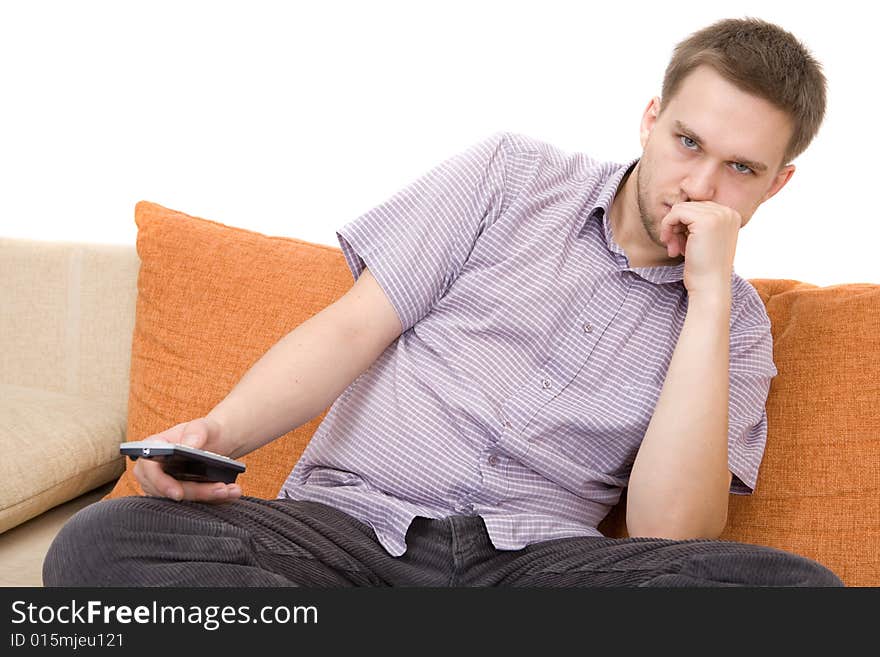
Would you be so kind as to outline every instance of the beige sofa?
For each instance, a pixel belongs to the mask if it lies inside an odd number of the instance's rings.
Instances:
[[[67,243],[0,238],[0,455],[0,585],[39,585],[42,556],[60,525],[81,505],[99,498],[108,483],[115,481],[125,468],[117,446],[125,439],[132,329],[134,325],[139,260],[134,246]],[[41,514],[70,500],[67,506],[40,520]]]

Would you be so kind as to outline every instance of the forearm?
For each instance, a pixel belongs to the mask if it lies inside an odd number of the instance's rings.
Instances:
[[[631,471],[627,496],[627,528],[631,536],[660,536],[670,538],[716,538],[726,525],[729,482],[727,435],[728,431],[729,343],[730,293],[689,297],[688,311],[658,402]]]
[[[337,303],[329,306],[304,322],[274,345],[252,366],[224,399],[208,414],[208,418],[217,420],[221,427],[220,450],[234,457],[239,457],[286,433],[313,418],[332,403],[358,375],[365,371],[381,352],[381,345],[366,345],[355,321],[344,315],[349,311]]]

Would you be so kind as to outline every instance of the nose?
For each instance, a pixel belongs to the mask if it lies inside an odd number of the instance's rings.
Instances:
[[[713,164],[709,162],[705,162],[700,165],[695,165],[681,183],[681,191],[686,200],[691,201],[708,201],[714,198],[716,191],[716,170]]]

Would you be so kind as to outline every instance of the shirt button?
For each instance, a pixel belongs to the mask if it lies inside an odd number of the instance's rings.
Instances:
[[[498,465],[498,457],[494,454],[493,454],[488,457],[488,461],[489,465],[494,466]]]
[[[504,427],[507,429],[511,429],[512,428],[512,424],[508,421],[505,421],[504,423]]]
[[[593,331],[593,327],[591,323],[585,323],[583,327],[583,329],[586,333],[590,333]]]
[[[551,387],[552,383],[550,379],[546,378],[542,380],[541,384],[544,389],[548,389]]]

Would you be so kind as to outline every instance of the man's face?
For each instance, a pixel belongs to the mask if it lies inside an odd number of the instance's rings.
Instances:
[[[639,209],[643,225],[651,240],[665,251],[666,247],[660,241],[660,221],[666,216],[672,204],[690,201],[712,201],[739,211],[745,225],[759,206],[782,188],[794,172],[794,166],[782,167],[784,153],[792,132],[792,125],[788,115],[765,100],[741,91],[709,67],[700,66],[687,76],[674,96],[665,103],[660,114],[659,97],[652,100],[643,116],[641,136],[643,155],[639,163],[637,183]]]

